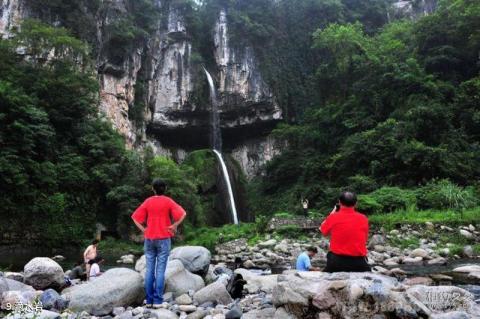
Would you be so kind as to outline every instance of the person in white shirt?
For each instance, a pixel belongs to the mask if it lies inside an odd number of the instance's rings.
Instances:
[[[100,269],[100,264],[104,262],[104,259],[101,257],[97,256],[92,260],[89,261],[90,267],[89,276],[89,280],[92,281],[97,279],[102,273]]]
[[[97,247],[99,242],[98,240],[94,240],[91,245],[88,246],[85,251],[83,255],[86,267],[87,281],[90,271],[90,261],[95,259],[97,256]]]

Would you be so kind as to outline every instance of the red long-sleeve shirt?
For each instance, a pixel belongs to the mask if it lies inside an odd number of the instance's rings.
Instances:
[[[147,226],[144,235],[146,239],[164,239],[174,237],[168,230],[168,228],[171,224],[171,218],[177,221],[185,214],[185,210],[173,200],[169,197],[163,195],[161,196],[153,196],[146,199],[135,211],[132,215],[131,218],[141,224],[146,224]]]
[[[355,211],[354,207],[348,207],[342,206],[340,210],[329,215],[321,225],[320,228],[321,233],[325,236],[330,235],[330,251],[338,255],[355,256],[367,256],[367,251],[366,244],[367,244],[369,228],[368,220],[366,216]]]

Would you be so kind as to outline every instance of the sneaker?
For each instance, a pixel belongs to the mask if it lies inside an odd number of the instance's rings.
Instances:
[[[153,308],[153,304],[145,304],[145,307],[148,308]]]

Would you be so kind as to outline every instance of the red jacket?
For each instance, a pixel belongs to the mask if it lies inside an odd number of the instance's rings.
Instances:
[[[131,218],[141,224],[146,224],[147,226],[144,235],[146,239],[166,239],[174,236],[168,231],[168,228],[171,224],[171,218],[177,222],[185,213],[185,210],[169,197],[161,195],[163,196],[153,196],[146,199],[136,210],[132,215]]]
[[[366,244],[367,244],[369,228],[368,220],[366,216],[355,211],[355,207],[348,207],[342,206],[340,210],[329,215],[321,225],[320,228],[321,233],[325,236],[330,235],[330,251],[338,255],[355,256],[367,256],[367,251]]]

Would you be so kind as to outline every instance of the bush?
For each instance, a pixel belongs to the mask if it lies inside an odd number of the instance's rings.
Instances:
[[[358,201],[357,208],[360,212],[368,214],[375,213],[382,213],[383,211],[383,205],[377,202],[377,200],[370,195],[359,195],[358,197]]]
[[[407,190],[396,187],[383,187],[365,195],[359,196],[359,210],[368,213],[379,213],[392,212],[398,210],[406,210],[416,206],[416,200],[415,193],[411,190]]]
[[[421,188],[417,190],[416,194],[419,208],[424,209],[450,209],[461,210],[477,206],[479,203],[473,187],[468,187],[464,188],[457,185],[446,179],[443,180],[433,181]]]

